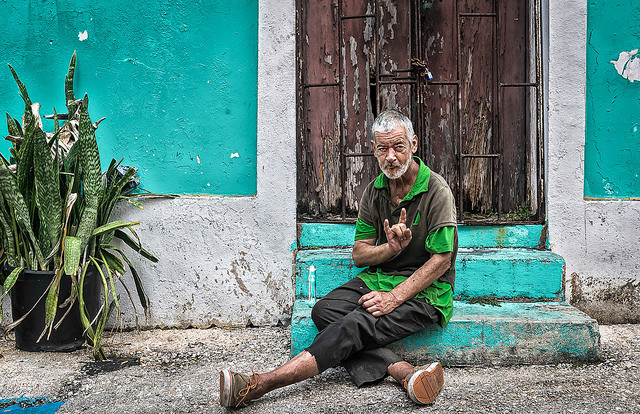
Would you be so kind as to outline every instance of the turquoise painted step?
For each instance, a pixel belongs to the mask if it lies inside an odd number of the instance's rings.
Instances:
[[[474,248],[548,248],[546,233],[542,225],[483,226],[472,226],[458,225],[459,247]],[[301,223],[300,232],[298,239],[299,249],[304,249],[328,247],[344,247],[353,245],[355,230],[355,224]]]
[[[399,355],[414,363],[424,363],[436,360],[450,366],[473,365],[548,364],[571,361],[597,361],[600,338],[597,322],[568,304],[555,302],[539,303],[503,303],[499,306],[474,305],[455,301],[454,314],[448,326],[444,329],[434,326],[391,345]],[[311,343],[317,332],[310,318],[310,308],[306,300],[297,300],[294,306],[291,330],[291,356],[296,355]]]
[[[562,284],[564,268],[564,259],[553,252],[528,249],[472,249],[460,248],[456,263],[456,275],[455,295],[461,297],[491,296],[501,298],[514,298],[518,297],[551,300],[562,300]],[[316,295],[320,297],[349,280],[361,270],[353,266],[350,248],[329,248],[325,249],[305,250],[297,252],[296,265],[296,297],[302,298],[307,296],[309,266],[314,265],[316,269]]]

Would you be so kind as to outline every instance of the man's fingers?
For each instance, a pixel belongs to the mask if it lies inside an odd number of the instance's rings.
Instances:
[[[389,222],[388,218],[387,220],[386,218],[384,222],[384,227],[385,233],[388,233],[390,229]]]
[[[407,214],[406,213],[406,209],[404,208],[401,209],[400,217],[398,223],[405,224],[406,222],[406,218]]]
[[[359,299],[358,304],[359,305],[361,305],[373,297],[374,297],[374,292],[370,292],[370,293],[364,295]]]
[[[412,236],[412,234],[411,230],[407,228],[407,229],[404,230],[403,235],[404,239],[407,240],[411,240]]]
[[[391,230],[399,240],[402,240],[403,236],[403,231],[400,227],[396,225],[391,228]]]

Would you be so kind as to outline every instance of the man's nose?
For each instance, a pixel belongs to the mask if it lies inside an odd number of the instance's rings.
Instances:
[[[396,155],[394,150],[393,147],[390,147],[387,151],[386,156],[386,160],[393,161],[396,159]]]

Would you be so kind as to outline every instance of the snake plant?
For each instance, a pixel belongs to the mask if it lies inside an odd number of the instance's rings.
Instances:
[[[104,360],[105,354],[101,346],[102,334],[110,314],[116,309],[120,314],[120,305],[115,286],[120,282],[136,310],[134,295],[122,278],[128,269],[131,273],[140,305],[147,311],[148,301],[139,276],[122,247],[127,246],[147,259],[156,262],[157,258],[143,248],[134,227],[140,222],[111,221],[111,215],[118,201],[125,200],[139,207],[138,194],[133,194],[136,170],[132,167],[121,172],[120,164],[113,159],[106,172],[102,174],[95,132],[100,121],[92,124],[88,111],[89,101],[86,95],[81,99],[76,99],[73,89],[73,80],[77,57],[74,51],[65,81],[66,114],[59,114],[53,108],[54,131],[50,133],[44,131],[39,111],[40,105],[31,101],[26,89],[13,68],[9,66],[25,104],[21,122],[7,114],[8,139],[13,143],[8,160],[0,153],[0,266],[7,264],[15,269],[3,281],[1,299],[9,293],[23,269],[55,271],[55,275],[45,298],[46,320],[41,338],[57,327],[53,324],[58,307],[60,278],[71,277],[74,288],[70,298],[64,302],[68,307],[77,299],[88,342],[93,345],[94,357]],[[104,293],[98,316],[90,320],[82,289],[89,266],[94,266]],[[17,320],[4,329],[12,329],[21,320]]]

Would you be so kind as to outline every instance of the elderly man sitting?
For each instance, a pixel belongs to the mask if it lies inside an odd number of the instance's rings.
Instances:
[[[400,358],[385,346],[437,323],[446,326],[452,314],[457,244],[456,211],[452,193],[444,178],[430,170],[416,155],[418,140],[410,120],[398,111],[386,110],[376,118],[372,127],[372,146],[382,172],[365,190],[360,205],[352,254],[354,264],[358,267],[369,266],[347,283],[335,289],[316,303],[312,311],[312,319],[320,332],[309,347],[279,368],[267,373],[246,375],[226,370],[220,371],[220,405],[225,406],[242,406],[272,390],[307,379],[339,364],[344,366],[357,386],[378,381],[390,375],[403,386],[411,400],[419,404],[432,403],[444,384],[443,369],[439,362],[416,367]]]

